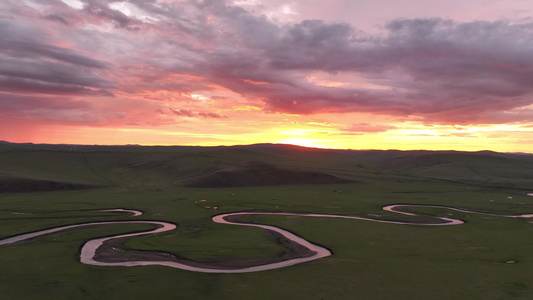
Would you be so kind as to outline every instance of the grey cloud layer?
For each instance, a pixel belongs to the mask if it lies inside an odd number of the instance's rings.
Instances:
[[[0,4],[5,12],[0,28],[0,89],[6,92],[111,96],[117,92],[132,93],[153,88],[183,93],[211,90],[213,85],[219,85],[242,95],[251,100],[264,102],[264,111],[309,114],[327,112],[369,112],[403,116],[417,116],[426,122],[443,123],[494,123],[512,121],[533,120],[533,116],[514,109],[533,104],[533,23],[504,21],[457,23],[452,20],[432,19],[395,20],[389,23],[381,34],[366,34],[346,23],[329,23],[318,20],[307,20],[297,24],[279,24],[256,12],[252,12],[222,1],[187,1],[170,3],[134,0],[128,2],[142,12],[142,16],[127,15],[110,7],[108,1],[86,0],[83,10],[75,10],[59,1],[48,0],[40,2],[44,7],[32,17],[27,13],[22,17],[16,0]],[[309,74],[317,71],[335,74],[358,74],[368,86],[355,81],[349,86],[329,87],[318,85],[306,79]],[[42,38],[49,34],[37,24],[48,24],[57,31],[54,36]],[[191,75],[200,79],[177,79],[173,83],[168,81],[171,75]],[[124,81],[140,79],[138,84]]]
[[[111,92],[106,89],[114,86],[109,80],[98,74],[100,70],[106,69],[108,65],[102,61],[90,57],[72,49],[51,44],[49,34],[46,30],[23,20],[18,23],[12,20],[0,20],[0,60],[0,91],[22,94],[64,95],[87,96],[112,96]],[[20,97],[21,101],[29,101],[29,97]]]

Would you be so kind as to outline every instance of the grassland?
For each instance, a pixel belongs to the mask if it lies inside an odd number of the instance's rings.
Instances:
[[[365,216],[387,219],[410,218],[380,210],[383,206],[394,203],[437,204],[491,212],[514,213],[533,213],[533,198],[524,194],[533,190],[533,156],[487,152],[469,153],[460,152],[342,151],[311,149],[278,145],[261,145],[205,148],[195,147],[119,147],[52,145],[29,145],[0,143],[0,238],[56,226],[106,220],[133,220],[128,214],[96,211],[101,209],[126,208],[144,211],[142,219],[169,221],[179,225],[175,231],[131,239],[122,246],[127,249],[164,251],[195,260],[230,259],[259,259],[282,255],[285,251],[265,230],[212,223],[211,216],[220,213],[242,211],[307,212]],[[273,216],[248,216],[251,221],[282,227],[332,250],[333,256],[308,263],[270,271],[242,274],[204,274],[157,266],[135,267],[100,267],[81,264],[78,259],[80,245],[90,238],[147,229],[146,225],[123,225],[86,228],[51,234],[31,241],[0,247],[0,299],[269,299],[533,299],[533,224],[526,219],[513,219],[464,213],[436,208],[417,208],[418,212],[461,218],[468,223],[458,226],[432,227],[386,224],[365,221]],[[286,181],[297,176],[298,182]],[[261,180],[270,185],[256,185]]]

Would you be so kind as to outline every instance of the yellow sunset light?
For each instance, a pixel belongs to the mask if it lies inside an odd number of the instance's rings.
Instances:
[[[324,144],[325,140],[318,139],[304,138],[290,138],[288,139],[280,140],[279,143],[284,144],[288,144],[307,147],[318,148],[329,148],[327,144]]]

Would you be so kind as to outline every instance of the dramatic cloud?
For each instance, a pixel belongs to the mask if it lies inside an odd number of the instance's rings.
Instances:
[[[107,69],[107,64],[102,61],[94,59],[75,50],[64,47],[53,45],[49,33],[36,23],[22,21],[18,23],[11,20],[0,20],[0,71],[0,90],[4,92],[2,99],[3,105],[9,104],[16,98],[18,102],[27,103],[37,103],[41,106],[50,105],[49,110],[57,109],[56,101],[43,101],[43,96],[50,95],[62,96],[66,95],[83,96],[110,96],[114,95],[106,89],[112,88],[113,84],[101,74],[100,70]],[[33,96],[19,96],[33,93]]]
[[[128,0],[122,1],[84,0],[5,0],[0,3],[0,98],[1,115],[19,115],[25,118],[44,118],[45,112],[68,121],[72,115],[93,116],[85,119],[109,121],[101,115],[106,111],[125,124],[167,124],[189,118],[231,120],[233,111],[240,109],[259,110],[266,114],[304,115],[362,113],[414,120],[426,124],[490,124],[533,121],[533,23],[530,19],[474,20],[463,17],[454,20],[435,17],[411,18],[412,12],[400,7],[409,18],[395,19],[382,23],[378,30],[361,29],[352,23],[332,20],[335,14],[320,1],[311,1],[315,7],[312,11],[303,1],[273,2],[214,0],[193,1]],[[354,132],[385,132],[395,126],[369,124],[365,121],[358,124],[345,123],[340,130]],[[342,1],[334,2],[353,12],[355,5],[367,5],[360,1]],[[41,113],[31,113],[33,105],[42,108]],[[313,15],[313,20],[298,14],[303,11]],[[142,121],[142,117],[158,119]],[[322,7],[324,19],[319,19]],[[388,9],[384,14],[393,15]]]
[[[532,104],[533,60],[529,54],[533,49],[533,23],[513,24],[506,22],[476,22],[459,24],[448,20],[432,19],[428,20],[400,20],[392,22],[388,25],[386,34],[382,36],[358,36],[347,24],[328,24],[318,21],[307,21],[278,30],[281,37],[269,42],[262,58],[271,74],[313,71],[356,73],[376,87],[372,89],[360,87],[318,87],[293,77],[282,77],[282,84],[272,81],[259,92],[247,91],[245,85],[240,92],[262,97],[270,110],[299,113],[362,111],[404,115],[418,115],[432,122],[492,122],[486,118],[488,112],[504,111]],[[250,73],[256,75],[257,71],[251,68]]]

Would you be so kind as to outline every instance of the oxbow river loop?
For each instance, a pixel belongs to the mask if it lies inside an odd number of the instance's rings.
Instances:
[[[433,216],[434,222],[421,222],[390,220],[383,220],[356,216],[310,213],[264,212],[235,212],[217,215],[211,218],[215,223],[242,226],[258,227],[278,233],[290,241],[308,249],[313,254],[305,257],[292,258],[276,262],[244,267],[228,268],[199,266],[193,263],[162,260],[140,260],[118,261],[107,261],[97,258],[97,251],[107,242],[118,239],[122,239],[137,236],[160,233],[176,229],[177,225],[172,223],[160,221],[145,221],[141,220],[123,221],[93,222],[56,227],[28,233],[21,234],[0,240],[0,246],[4,246],[34,239],[40,236],[62,231],[92,226],[109,226],[123,224],[146,224],[153,225],[155,229],[92,239],[85,242],[81,248],[80,259],[81,263],[100,266],[136,266],[159,265],[197,272],[212,273],[242,273],[263,271],[286,267],[319,259],[332,255],[331,251],[284,229],[274,226],[251,223],[230,221],[231,217],[237,217],[247,215],[267,215],[313,217],[322,218],[337,218],[359,220],[392,224],[424,226],[447,226],[464,224],[462,220],[447,217]],[[533,218],[533,214],[503,214],[489,213],[453,207],[430,205],[395,204],[383,207],[383,210],[395,213],[412,216],[418,216],[417,213],[405,211],[409,208],[439,208],[462,212],[513,218]],[[127,209],[111,209],[100,211],[130,213],[134,217],[141,216],[143,212]]]

